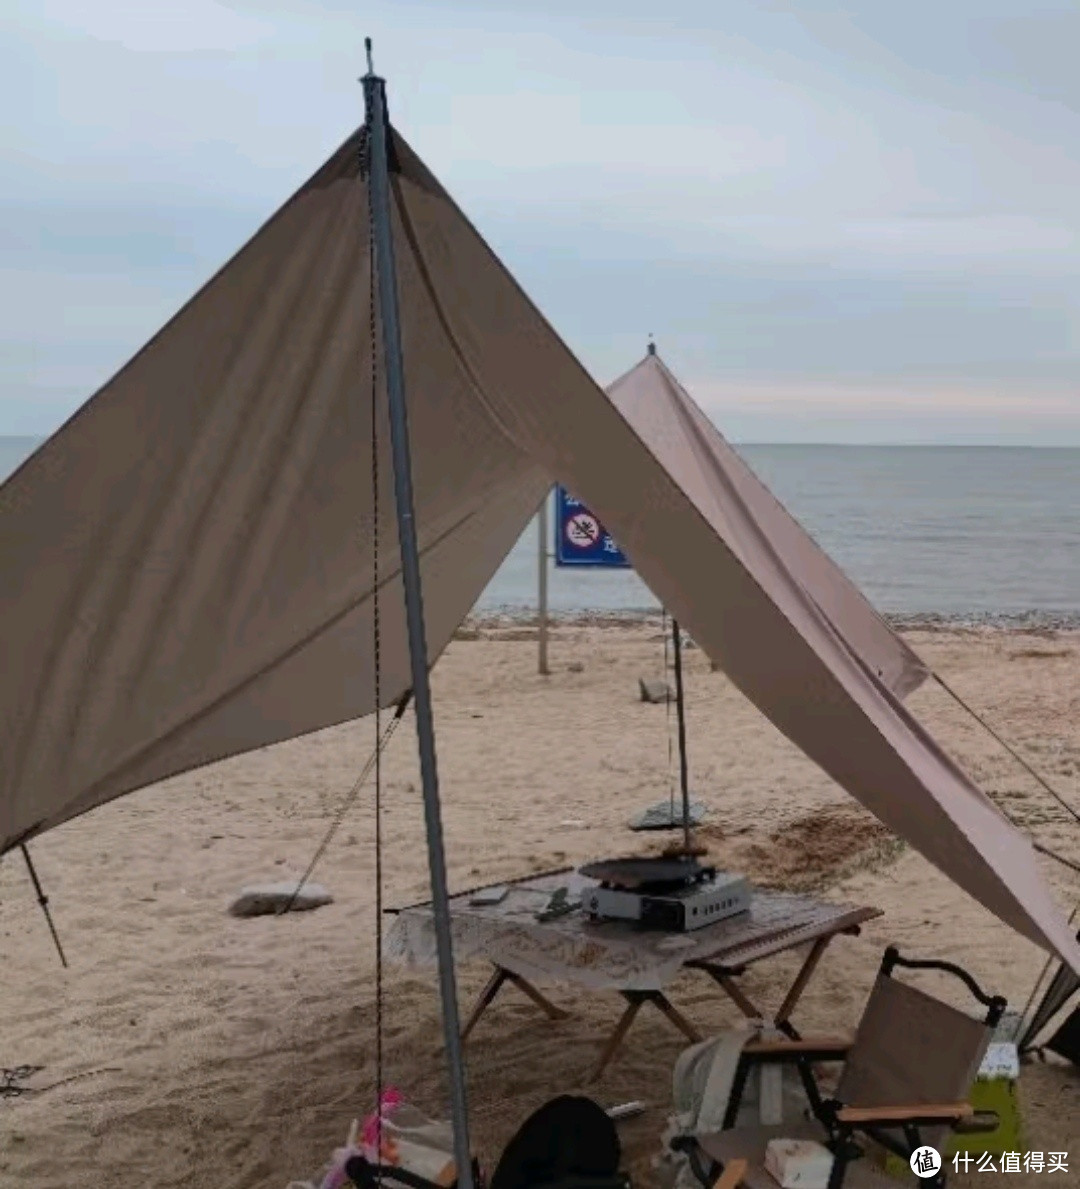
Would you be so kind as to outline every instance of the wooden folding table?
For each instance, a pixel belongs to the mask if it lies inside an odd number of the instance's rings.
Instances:
[[[507,981],[518,988],[552,1019],[564,1019],[569,1014],[551,1002],[533,983],[544,980],[570,982],[592,989],[618,990],[627,1005],[604,1045],[589,1080],[599,1077],[616,1053],[644,1004],[652,1004],[693,1044],[702,1037],[667,997],[664,988],[681,970],[703,971],[748,1018],[762,1020],[798,1038],[790,1018],[833,937],[858,934],[863,923],[881,915],[879,908],[830,904],[811,897],[754,888],[748,911],[695,931],[673,934],[641,929],[630,922],[590,921],[580,910],[547,920],[536,919],[556,890],[563,887],[572,901],[594,882],[569,869],[502,883],[510,890],[500,905],[470,903],[483,888],[461,893],[450,900],[456,959],[483,958],[495,968],[463,1026],[462,1036],[467,1039]],[[430,966],[434,960],[433,922],[429,903],[389,910],[397,917],[384,942],[388,958],[416,966]],[[739,982],[749,968],[763,959],[808,944],[810,949],[778,1009],[771,1012],[753,1003]]]

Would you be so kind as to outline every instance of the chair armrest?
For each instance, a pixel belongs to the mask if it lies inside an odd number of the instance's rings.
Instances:
[[[746,1173],[747,1162],[742,1159],[728,1161],[728,1168],[715,1183],[713,1170],[718,1166],[709,1153],[702,1148],[696,1135],[684,1134],[673,1137],[669,1142],[670,1150],[685,1155],[693,1175],[700,1185],[716,1189],[722,1184],[725,1189],[733,1189]],[[707,1157],[711,1169],[703,1163],[702,1156]]]
[[[792,1059],[811,1057],[816,1060],[843,1060],[853,1045],[852,1038],[822,1037],[812,1037],[795,1040],[788,1038],[749,1041],[742,1050],[744,1055],[782,1060],[788,1057]]]
[[[748,1164],[745,1159],[740,1158],[730,1160],[719,1178],[714,1182],[713,1189],[737,1189],[746,1173]]]
[[[958,1122],[974,1115],[973,1107],[968,1103],[947,1104],[900,1105],[876,1107],[840,1107],[835,1114],[836,1121],[847,1125],[934,1122]]]

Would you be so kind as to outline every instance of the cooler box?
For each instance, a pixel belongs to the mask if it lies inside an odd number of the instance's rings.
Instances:
[[[993,1042],[988,1048],[969,1100],[975,1112],[993,1111],[1000,1121],[995,1131],[970,1134],[951,1134],[944,1156],[947,1169],[951,1169],[953,1155],[966,1153],[975,1158],[987,1153],[997,1156],[1005,1152],[1023,1152],[1023,1135],[1018,1093],[1019,1063],[1017,1047],[1013,1042]],[[899,1178],[917,1180],[906,1161],[891,1153],[885,1153],[884,1165],[887,1172]]]

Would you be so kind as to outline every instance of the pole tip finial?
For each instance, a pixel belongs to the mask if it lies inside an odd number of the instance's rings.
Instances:
[[[650,332],[647,348],[647,354],[651,356],[656,356],[656,348],[653,336]]]

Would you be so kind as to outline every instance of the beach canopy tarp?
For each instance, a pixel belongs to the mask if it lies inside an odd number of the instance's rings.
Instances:
[[[408,688],[409,673],[381,355],[374,347],[369,222],[360,133],[350,139],[148,345],[0,488],[0,852],[127,792],[191,768],[367,714],[374,708],[372,598],[379,561],[382,699],[389,705]],[[595,384],[408,145],[395,134],[392,204],[427,633],[433,659],[445,646],[554,482],[563,483],[599,515],[653,592],[735,684],[781,731],[859,801],[997,916],[1080,971],[1080,951],[1042,876],[1031,846],[910,715],[901,697],[920,676],[917,662],[773,511],[687,406],[677,433],[638,397],[647,382],[662,382],[685,404],[657,360],[617,385],[614,400]]]
[[[606,389],[610,398],[659,461],[671,473],[721,536],[738,561],[751,572],[772,598],[771,582],[800,585],[842,632],[847,643],[867,663],[887,688],[902,699],[919,687],[929,674],[923,662],[878,614],[866,598],[775,497],[730,444],[666,366],[652,346],[642,361]],[[769,556],[775,564],[767,568],[759,562]]]

